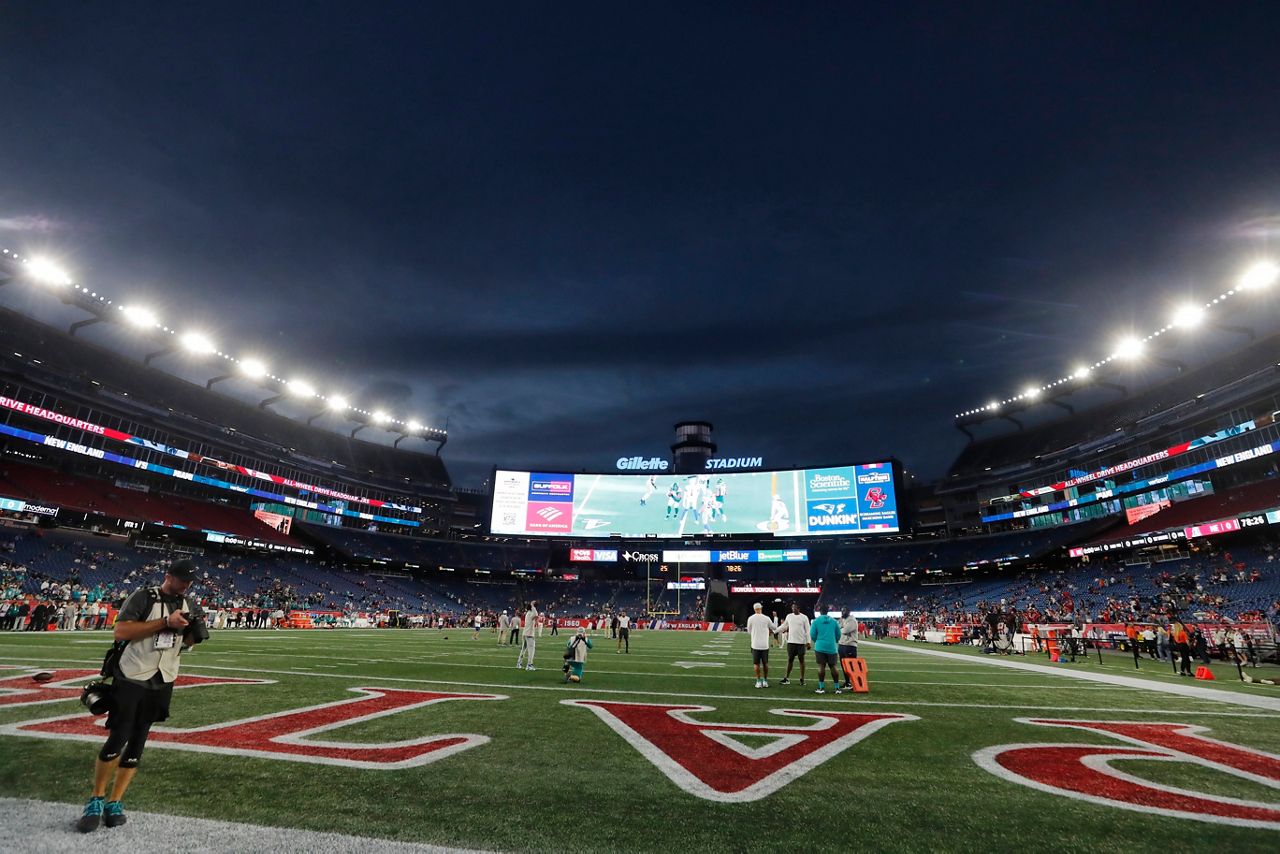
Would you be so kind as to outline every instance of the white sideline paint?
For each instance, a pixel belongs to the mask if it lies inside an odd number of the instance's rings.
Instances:
[[[321,851],[327,854],[366,854],[373,851],[389,854],[462,854],[476,849],[460,849],[358,836],[246,824],[127,810],[128,823],[122,828],[101,828],[90,834],[80,834],[73,826],[83,806],[22,799],[0,798],[0,835],[7,851],[80,854],[89,850],[97,854],[135,854],[139,851],[158,848],[166,852],[251,851],[289,852],[299,854]]]
[[[1200,700],[1206,700],[1280,712],[1280,698],[1223,691],[1192,684],[1176,683],[1168,684],[1114,674],[1097,673],[1073,670],[1066,666],[1056,667],[1004,660],[976,657],[971,655],[885,644],[879,642],[863,641],[866,645],[882,649],[905,651],[915,654],[969,662],[978,662],[990,666],[1108,684],[1128,688],[1138,688]]]
[[[1168,709],[1106,706],[1098,707],[1003,703],[983,704],[979,703],[901,700],[889,700],[876,697],[844,694],[839,701],[834,696],[818,698],[803,690],[800,696],[786,695],[781,688],[741,695],[648,690],[604,689],[578,685],[538,685],[401,677],[370,677],[358,674],[324,673],[309,671],[223,666],[199,664],[188,675],[222,675],[194,671],[231,671],[238,674],[269,674],[337,680],[354,680],[416,685],[442,685],[472,689],[485,688],[513,691],[540,691],[598,695],[657,697],[684,699],[732,700],[778,702],[780,696],[786,696],[785,702],[789,704],[826,704],[837,703],[865,711],[870,707],[913,707],[1045,711],[1056,713],[1070,712],[1151,714],[1156,715],[1189,715],[1270,719],[1272,715],[1238,711],[1222,711],[1199,708]],[[48,667],[50,659],[8,658],[2,660],[37,661],[36,666]],[[1040,686],[1010,685],[1001,687],[1023,688]],[[729,678],[704,673],[704,678]],[[96,663],[77,661],[82,665]],[[666,674],[676,676],[694,674]]]

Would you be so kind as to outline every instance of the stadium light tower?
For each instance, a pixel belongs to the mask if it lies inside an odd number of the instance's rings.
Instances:
[[[1192,304],[1185,304],[1175,311],[1171,319],[1171,324],[1175,327],[1181,329],[1193,329],[1202,322],[1205,311],[1203,307]]]
[[[1145,346],[1141,340],[1134,336],[1126,336],[1118,342],[1112,354],[1114,358],[1124,360],[1130,360],[1135,359],[1142,355]]]
[[[1253,264],[1241,275],[1237,285],[1238,289],[1244,291],[1260,290],[1268,288],[1280,280],[1280,267],[1275,262],[1264,260]]]
[[[143,306],[121,306],[121,311],[126,321],[131,325],[140,329],[151,329],[159,325],[159,318],[152,310]]]
[[[258,408],[265,409],[288,396],[306,399],[314,398],[316,394],[315,387],[303,379],[295,378],[285,383],[281,392],[260,402]]]
[[[306,420],[306,424],[309,426],[319,417],[327,412],[342,413],[348,408],[348,403],[346,399],[339,395],[330,395],[326,399],[324,408],[313,414]]]
[[[407,422],[405,432],[402,432],[394,442],[392,447],[398,447],[401,441],[411,436],[415,436],[421,433],[423,426],[417,420],[411,420]]]
[[[238,362],[238,367],[241,374],[250,379],[257,380],[266,376],[268,372],[267,366],[262,361],[250,357]],[[207,381],[205,389],[211,389],[214,384],[232,378],[233,374],[228,373],[216,376]]]
[[[384,425],[390,420],[390,416],[382,410],[376,410],[369,414],[368,420],[364,421],[351,431],[350,435],[353,439],[357,434],[372,422],[380,426]]]
[[[46,258],[38,257],[26,261],[23,268],[28,277],[41,284],[57,286],[67,286],[73,283],[67,273],[56,263]]]
[[[193,354],[200,355],[205,355],[216,352],[216,347],[212,340],[205,334],[197,331],[189,331],[181,337],[180,342],[185,350]]]

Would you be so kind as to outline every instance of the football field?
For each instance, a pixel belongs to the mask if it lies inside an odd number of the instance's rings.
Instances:
[[[805,684],[780,685],[786,656],[773,649],[769,689],[755,689],[745,634],[634,631],[630,654],[616,654],[613,641],[596,635],[582,684],[564,684],[559,667],[565,636],[539,638],[535,672],[515,669],[516,650],[465,630],[222,631],[185,659],[171,719],[156,727],[125,805],[131,811],[477,849],[520,851],[759,851],[798,846],[822,850],[962,851],[996,847],[1021,851],[1269,851],[1280,843],[1280,688],[1239,685],[1226,666],[1215,666],[1219,682],[1180,680],[1164,665],[1144,660],[1140,674],[1123,655],[1053,666],[1038,656],[994,660],[967,650],[895,642],[863,643],[870,693],[818,696],[812,659]],[[77,703],[78,686],[98,667],[107,633],[40,634],[0,632],[0,796],[65,805],[66,846],[86,794],[102,731]],[[128,836],[138,826],[98,830],[98,838]],[[29,677],[40,668],[54,671],[54,680],[41,686]],[[159,840],[137,838],[138,849],[155,848]]]

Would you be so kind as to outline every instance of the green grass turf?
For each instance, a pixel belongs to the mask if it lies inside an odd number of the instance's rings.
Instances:
[[[175,693],[170,727],[186,728],[350,698],[349,687],[366,686],[507,694],[508,701],[447,703],[379,718],[318,736],[318,740],[392,741],[451,731],[488,735],[492,742],[424,766],[399,770],[367,770],[150,748],[127,802],[134,809],[471,847],[543,851],[654,850],[739,851],[776,849],[779,843],[845,850],[965,850],[1012,845],[1021,851],[1275,850],[1280,833],[1150,815],[1062,798],[997,779],[971,761],[975,749],[1016,742],[1111,744],[1105,735],[1015,723],[1016,717],[1173,721],[1207,726],[1211,737],[1280,755],[1280,715],[1228,704],[985,666],[980,660],[943,660],[910,652],[906,643],[865,647],[872,687],[870,695],[815,697],[810,685],[783,687],[777,650],[768,691],[753,690],[746,635],[636,631],[630,655],[616,655],[610,640],[597,638],[582,686],[561,684],[558,639],[542,637],[536,673],[515,670],[515,649],[496,646],[491,632],[472,642],[470,631],[428,631],[221,632],[183,662],[186,674],[275,678],[277,685],[199,687]],[[787,723],[766,711],[777,708],[854,709],[912,714],[921,720],[891,724],[763,800],[742,804],[715,803],[686,794],[589,711],[559,704],[570,697],[701,704],[717,709],[697,717],[714,722]],[[0,735],[0,794],[67,802],[69,822],[83,801],[96,748],[86,743]],[[0,664],[52,667],[97,666],[107,634],[0,634]],[[1168,784],[1280,805],[1276,789],[1185,764],[1129,761],[1123,770]],[[49,705],[0,708],[0,724],[80,711],[74,700]],[[1132,660],[1106,656],[1069,667],[1131,675]],[[1154,683],[1176,681],[1164,667],[1146,663],[1140,676]],[[1261,692],[1229,682],[1219,665],[1217,688]],[[725,667],[681,669],[676,662],[723,662]]]

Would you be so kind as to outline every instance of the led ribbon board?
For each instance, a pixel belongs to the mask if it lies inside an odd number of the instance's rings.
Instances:
[[[113,462],[137,470],[151,472],[212,487],[314,510],[332,515],[338,515],[411,527],[419,527],[419,522],[349,510],[334,506],[308,501],[295,497],[242,486],[202,475],[176,470],[169,467],[134,459],[129,457],[5,425],[0,425],[0,433],[41,445],[67,451],[91,458]]]
[[[0,405],[14,411],[124,443],[145,447],[159,453],[200,464],[204,464],[276,484],[333,498],[380,508],[421,514],[421,508],[352,495],[317,485],[309,484],[221,461],[217,459],[159,443],[83,420],[21,402],[4,396],[0,396]]]

